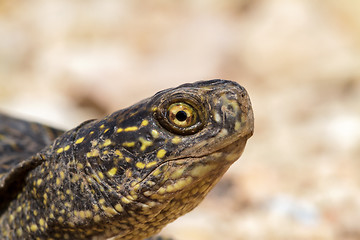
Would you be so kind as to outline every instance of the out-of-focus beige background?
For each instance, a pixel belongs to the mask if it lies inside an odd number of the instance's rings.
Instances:
[[[0,110],[16,116],[39,121],[65,128],[70,128],[87,119],[101,116],[134,103],[162,89],[197,80],[219,78],[235,80],[247,88],[252,100],[256,119],[256,130],[240,160],[236,162],[218,185],[198,208],[165,228],[162,233],[180,240],[261,239],[360,239],[360,2],[355,0],[338,1],[334,0],[229,0],[139,1],[93,0],[81,1],[39,0],[35,1],[1,0],[0,5]]]

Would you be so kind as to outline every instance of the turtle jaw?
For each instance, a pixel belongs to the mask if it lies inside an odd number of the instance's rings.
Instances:
[[[135,187],[138,192],[138,196],[142,196],[143,199],[146,199],[148,205],[154,204],[151,202],[168,202],[172,199],[180,198],[183,196],[188,196],[188,202],[193,201],[199,201],[198,198],[202,199],[207,193],[218,181],[226,171],[241,155],[245,147],[248,136],[245,136],[215,151],[206,155],[200,156],[195,155],[193,156],[177,158],[171,158],[159,164],[137,184],[140,185]],[[157,185],[151,186],[151,182],[157,182]],[[192,194],[191,192],[195,192],[197,194]]]
[[[174,159],[170,159],[161,164],[157,167],[139,183],[138,193],[137,208],[144,212],[148,213],[149,218],[144,219],[149,226],[157,226],[157,222],[162,222],[164,225],[171,222],[180,216],[185,214],[193,209],[203,200],[210,190],[214,187],[234,161],[236,161],[241,154],[246,143],[241,138],[231,144],[217,151],[205,156],[190,157]],[[156,181],[159,184],[149,187],[151,183]]]

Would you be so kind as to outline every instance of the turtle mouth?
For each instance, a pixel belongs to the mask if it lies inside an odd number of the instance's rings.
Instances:
[[[219,164],[230,165],[238,159],[241,155],[245,147],[247,139],[252,135],[249,136],[241,137],[229,143],[225,143],[220,145],[212,151],[206,154],[196,155],[191,155],[183,157],[171,158],[164,161],[155,165],[151,171],[144,176],[139,183],[147,180],[151,174],[152,174],[158,169],[167,164],[174,162],[187,162],[191,159],[191,163],[198,163],[206,159],[207,163],[218,161],[221,159],[227,159]]]

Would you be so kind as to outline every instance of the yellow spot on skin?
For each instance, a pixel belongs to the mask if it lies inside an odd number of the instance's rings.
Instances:
[[[103,124],[98,128],[102,129],[106,126]]]
[[[104,130],[104,134],[105,133],[110,130],[109,129],[109,128],[108,128]]]
[[[98,215],[95,215],[93,219],[95,222],[99,222],[101,219],[102,218]]]
[[[247,120],[246,115],[242,115],[241,118],[241,122],[244,122],[242,123],[246,122],[246,118]]]
[[[157,107],[153,107],[152,110],[152,111],[156,111],[157,109]]]
[[[14,219],[14,215],[12,213],[9,217],[9,222],[12,222]]]
[[[239,104],[235,101],[237,100],[231,100],[229,105],[231,105],[233,107],[235,115],[236,114],[239,112]]]
[[[178,191],[184,188],[189,185],[192,181],[192,179],[190,178],[185,178],[187,179],[182,179],[176,182],[173,186],[173,191]]]
[[[75,144],[79,144],[83,142],[84,138],[84,137],[80,138],[75,141]]]
[[[98,212],[99,208],[98,205],[93,205],[94,212]]]
[[[118,150],[115,150],[115,154],[118,155],[121,160],[123,158],[123,154]]]
[[[34,232],[36,232],[38,230],[38,226],[36,224],[32,224],[30,227],[30,230]]]
[[[164,149],[160,149],[157,153],[157,158],[163,158],[165,156],[166,152]]]
[[[151,132],[152,137],[155,138],[155,139],[159,137],[159,132],[156,130],[154,128]]]
[[[142,137],[140,137],[139,140],[141,143],[142,144],[140,149],[141,151],[145,151],[147,147],[152,146],[153,144],[153,142],[151,141],[149,141],[145,139]]]
[[[92,131],[88,134],[91,135],[95,132],[93,131]]]
[[[65,195],[61,194],[60,198],[61,200],[65,200]],[[65,213],[65,210],[63,209],[59,212],[61,212]]]
[[[123,131],[125,129],[121,128],[118,128],[117,131],[117,133],[119,133]]]
[[[136,165],[137,168],[142,169],[145,167],[145,164],[141,162],[137,162]]]
[[[111,177],[115,175],[117,171],[117,168],[114,167],[108,171],[108,175],[111,176]]]
[[[119,204],[117,204],[116,203],[115,208],[118,212],[122,212],[123,211],[123,207]]]
[[[92,212],[90,210],[86,210],[85,213],[85,217],[88,218],[92,218]]]
[[[128,163],[132,161],[132,159],[128,157],[126,157],[125,159],[126,163],[127,161]]]
[[[66,192],[66,194],[70,195],[71,194],[71,190],[69,189],[67,189]]]
[[[63,152],[64,149],[63,148],[59,148],[57,151],[58,154]]]
[[[97,175],[95,174],[90,175],[99,183],[101,183],[101,181]],[[91,178],[89,178],[88,181],[91,182],[92,182]]]
[[[104,179],[104,177],[103,173],[99,171],[98,174],[98,176],[102,179]]]
[[[60,216],[58,219],[59,223],[63,223],[64,220],[63,217]]]
[[[23,233],[21,228],[18,228],[16,231],[17,236],[20,237],[22,236],[22,232]]]
[[[133,195],[127,195],[126,198],[132,200],[136,200],[137,199],[137,195],[136,197],[135,193],[132,192],[131,194]]]
[[[185,169],[186,168],[180,168],[178,169],[174,172],[171,174],[170,178],[173,179],[177,179],[181,177],[182,176]]]
[[[174,188],[176,190],[180,190],[187,186],[192,182],[192,178],[190,177],[185,178],[187,179],[181,179],[176,182],[175,181]]]
[[[125,147],[133,147],[135,144],[135,142],[124,142],[122,145]]]
[[[130,178],[132,175],[132,171],[129,169],[128,169],[125,171],[126,177]]]
[[[94,157],[99,156],[99,152],[98,149],[92,149],[91,151],[87,153],[87,157]]]
[[[181,138],[177,136],[173,138],[172,141],[173,144],[179,144],[181,142]]]
[[[93,140],[91,141],[92,147],[95,147],[98,143],[98,141],[97,140]]]
[[[154,193],[151,191],[147,191],[143,193],[144,195],[144,196],[148,197],[152,195]]]
[[[83,211],[79,211],[79,217],[83,219],[85,218],[85,212]]]
[[[150,168],[156,165],[157,165],[157,161],[154,161],[150,162],[146,164],[146,168]]]
[[[61,182],[60,178],[56,178],[56,185],[60,186],[59,185],[61,184]]]
[[[38,179],[37,181],[37,185],[40,186],[43,181],[42,179]]]
[[[146,120],[143,120],[140,126],[147,126],[149,122],[147,121],[149,120],[144,119]]]
[[[42,228],[45,224],[45,222],[43,218],[40,218],[39,223],[41,227],[42,225]]]
[[[134,131],[138,130],[138,127],[136,126],[131,126],[133,127],[128,127],[124,129],[125,132]]]
[[[123,203],[127,204],[131,203],[131,201],[125,197],[122,197],[121,200]]]
[[[65,175],[63,171],[60,171],[60,178],[63,179],[65,178]]]
[[[140,184],[137,184],[133,186],[133,190],[137,191],[140,187]],[[134,183],[136,183],[135,181]]]
[[[103,144],[104,148],[106,146],[112,145],[110,144],[112,143],[110,139],[106,139]]]
[[[237,131],[240,129],[241,126],[241,123],[238,121],[236,121],[235,124],[234,128],[236,132]]]
[[[70,149],[70,146],[68,145],[64,147],[64,151],[66,151]]]
[[[167,190],[163,187],[162,187],[158,189],[158,193],[160,194],[164,194],[166,191]]]
[[[173,185],[168,185],[166,188],[166,192],[172,192],[176,191]]]
[[[190,175],[196,177],[201,177],[213,170],[216,166],[214,165],[200,165],[194,168],[190,171]]]
[[[117,214],[117,212],[114,208],[110,207],[102,206],[103,209],[107,215],[112,216]]]
[[[104,204],[105,203],[105,199],[103,198],[102,197],[99,201],[100,204]]]
[[[78,169],[82,169],[84,167],[82,163],[77,163],[77,167]]]
[[[158,168],[156,169],[152,172],[153,177],[154,176],[158,176],[162,171]]]

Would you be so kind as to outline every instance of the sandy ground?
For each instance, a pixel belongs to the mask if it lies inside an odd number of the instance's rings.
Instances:
[[[335,239],[360,239],[360,58],[360,2],[353,0],[337,1],[282,0],[172,1],[102,1],[98,0],[80,1],[18,1],[2,0],[0,4],[0,111],[65,128],[70,128],[87,119],[102,116],[147,97],[162,89],[197,80],[219,78],[235,80],[247,88],[252,100],[256,119],[256,130],[240,160],[236,162],[218,185],[197,209],[167,226],[162,232],[169,236],[175,236],[177,240],[308,239],[330,240]]]

